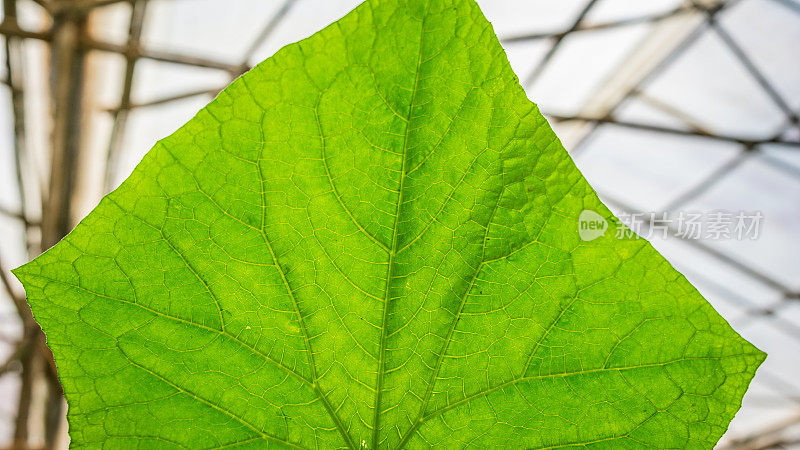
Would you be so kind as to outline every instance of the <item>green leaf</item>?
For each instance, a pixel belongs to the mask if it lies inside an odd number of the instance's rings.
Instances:
[[[156,144],[121,187],[103,199],[69,236],[36,260],[16,270],[56,358],[69,406],[70,433],[75,447],[212,447],[263,448],[267,446],[397,448],[492,446],[711,447],[726,430],[764,354],[738,336],[689,283],[643,239],[616,239],[614,219],[585,181],[535,105],[526,98],[491,27],[473,0],[369,0],[339,21],[303,41],[286,47],[232,84],[177,132]],[[604,235],[588,242],[580,239],[577,218],[587,208],[611,223]]]

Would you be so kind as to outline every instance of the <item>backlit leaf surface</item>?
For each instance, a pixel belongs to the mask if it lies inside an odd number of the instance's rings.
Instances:
[[[737,335],[689,283],[642,239],[616,239],[614,225],[600,238],[584,242],[578,235],[578,216],[586,208],[612,220],[533,103],[527,99],[491,27],[473,0],[371,0],[307,40],[288,46],[232,84],[177,132],[158,143],[117,191],[107,196],[68,237],[36,260],[16,270],[56,358],[69,406],[70,433],[74,447],[141,448],[201,447],[262,448],[267,446],[379,448],[470,447],[711,447],[727,428],[763,354]]]

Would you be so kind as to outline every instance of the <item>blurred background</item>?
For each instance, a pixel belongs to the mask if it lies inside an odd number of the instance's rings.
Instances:
[[[581,170],[612,210],[653,244],[688,277],[739,333],[769,354],[745,398],[744,405],[718,447],[729,449],[800,448],[800,217],[800,2],[793,0],[477,0],[496,30],[525,89],[546,115]],[[110,190],[123,181],[155,141],[173,132],[230,81],[283,46],[307,36],[350,11],[360,0],[3,0],[0,28],[0,430],[0,448],[66,448],[68,442],[64,403],[51,356],[25,302],[23,289],[8,272],[57,242]],[[686,233],[681,220],[688,213],[700,214],[707,232],[711,215],[759,217],[747,236],[737,236],[731,220],[729,233]]]

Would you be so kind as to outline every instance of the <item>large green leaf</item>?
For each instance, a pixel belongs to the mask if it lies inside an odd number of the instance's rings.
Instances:
[[[586,208],[612,220],[533,103],[527,99],[490,26],[473,0],[369,0],[339,21],[307,39],[287,47],[233,83],[177,132],[157,144],[119,189],[106,197],[66,239],[16,272],[54,352],[69,405],[70,434],[76,447],[263,447],[274,444],[302,447],[535,447],[595,445],[606,447],[711,447],[723,433],[764,355],[737,335],[688,282],[642,239],[616,239],[613,224],[604,236],[588,242],[579,239],[578,216]]]

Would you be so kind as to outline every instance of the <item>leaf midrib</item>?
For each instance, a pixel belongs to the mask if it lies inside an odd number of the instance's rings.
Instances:
[[[410,128],[416,97],[419,90],[420,73],[423,60],[425,26],[427,15],[427,11],[423,14],[420,26],[420,32],[418,56],[412,93],[405,122],[403,145],[401,155],[402,161],[400,175],[400,183],[394,219],[391,247],[389,253],[382,319],[379,353],[379,361],[375,394],[373,427],[371,448],[378,449],[380,434],[380,421],[381,413],[380,409],[383,386],[383,381],[385,374],[385,359],[390,288],[394,270],[394,259],[397,253],[398,241],[398,230],[400,211],[403,201],[404,187],[407,176],[406,171],[408,156],[408,147]]]

